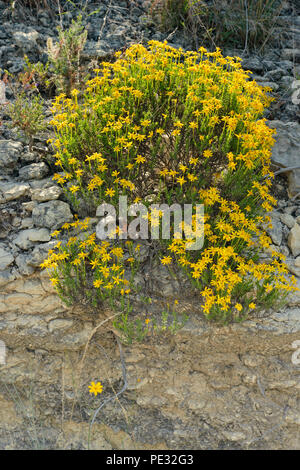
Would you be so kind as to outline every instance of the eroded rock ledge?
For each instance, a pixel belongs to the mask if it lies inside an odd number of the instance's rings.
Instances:
[[[225,327],[219,327],[194,314],[185,326],[175,336],[149,337],[145,343],[124,347],[128,387],[119,400],[106,405],[97,417],[90,448],[105,449],[131,449],[135,448],[190,449],[230,448],[299,449],[300,402],[299,391],[299,365],[292,362],[296,342],[300,337],[300,295],[292,294],[289,309],[260,319],[255,319]],[[95,408],[105,399],[123,387],[122,369],[119,352],[114,335],[106,323],[91,336],[94,328],[106,319],[109,313],[98,312],[90,313],[66,308],[55,294],[46,274],[42,272],[2,285],[1,301],[0,336],[7,348],[6,364],[0,365],[0,448],[88,448],[88,424]],[[92,380],[101,381],[105,392],[96,398],[89,396],[88,385]],[[190,314],[196,306],[185,304],[181,307]],[[82,364],[85,347],[90,337],[91,341]]]

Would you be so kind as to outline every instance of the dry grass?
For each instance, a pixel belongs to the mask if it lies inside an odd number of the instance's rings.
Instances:
[[[214,46],[230,45],[248,48],[261,48],[275,37],[275,28],[278,17],[283,7],[283,1],[278,0],[160,0],[153,0],[149,11],[151,16],[160,24],[161,29],[168,32],[176,28],[183,28],[190,37],[192,35],[196,48],[200,43],[209,42]]]

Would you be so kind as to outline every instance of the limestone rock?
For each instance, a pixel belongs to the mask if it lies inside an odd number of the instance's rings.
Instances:
[[[273,147],[272,154],[272,162],[277,165],[284,168],[299,165],[300,143],[300,124],[296,122],[284,122],[275,120],[268,122],[268,126],[273,129],[276,129],[277,133],[275,136],[276,141]]]
[[[49,250],[55,248],[53,247],[57,244],[56,240],[49,241],[51,242],[41,244],[35,247],[34,248],[32,252],[29,256],[27,260],[28,265],[35,267],[39,267],[40,265],[46,258]]]
[[[46,228],[42,228],[40,229],[28,229],[20,231],[17,237],[14,241],[14,243],[22,249],[26,250],[30,248],[32,246],[32,242],[48,242],[50,239],[50,232]]]
[[[298,256],[300,253],[300,227],[296,222],[294,226],[291,230],[288,239],[288,245],[291,250],[294,257]]]
[[[66,329],[71,327],[73,325],[73,321],[70,319],[55,319],[51,321],[50,321],[48,325],[48,328],[50,332],[52,332],[56,330]]]
[[[23,167],[19,170],[19,176],[22,180],[41,179],[47,175],[48,173],[48,169],[47,165],[43,162],[38,162],[40,163],[33,163],[29,165],[27,165]]]
[[[22,254],[21,254],[17,256],[15,261],[21,274],[24,275],[29,275],[33,273],[34,272],[34,268],[31,266],[29,264],[30,257],[26,255]]]
[[[293,197],[300,193],[300,169],[296,169],[288,173],[288,189],[289,197]],[[299,158],[299,166],[300,164],[300,156]]]
[[[58,199],[61,194],[62,194],[62,189],[57,186],[53,186],[48,188],[42,189],[35,189],[31,191],[31,194],[32,200],[35,200],[39,202],[44,202]]]
[[[7,201],[15,200],[23,196],[28,194],[30,188],[28,184],[24,183],[0,183],[0,203],[9,202]]]
[[[0,249],[0,270],[5,270],[14,260],[14,258],[10,252],[11,251],[7,251],[1,244]]]
[[[294,217],[286,213],[285,213],[280,216],[280,218],[281,222],[285,225],[291,229],[294,225],[295,224],[295,220]]]
[[[300,49],[298,48],[286,48],[282,50],[281,55],[284,60],[291,60],[295,62],[299,62],[300,58]]]
[[[16,278],[16,274],[15,274],[14,270],[6,269],[2,271],[0,271],[0,287],[1,287],[8,283],[12,281]]]
[[[0,167],[1,171],[5,174],[11,174],[16,167],[23,147],[22,143],[9,140],[0,140]]]
[[[272,240],[275,245],[280,246],[282,241],[282,234],[283,236],[282,229],[282,225],[279,219],[273,214],[271,218],[271,220],[272,228],[266,228],[266,232],[268,233]]]
[[[36,226],[41,227],[45,227],[50,228],[54,230],[58,228],[63,224],[67,222],[70,222],[73,218],[68,204],[64,202],[57,200],[51,201],[39,204],[33,209],[32,214],[33,221]]]
[[[17,31],[13,33],[13,38],[16,45],[21,49],[23,53],[26,53],[36,51],[39,49],[38,46],[37,41],[39,37],[39,33],[36,31],[31,31],[27,33],[26,33],[22,31]]]

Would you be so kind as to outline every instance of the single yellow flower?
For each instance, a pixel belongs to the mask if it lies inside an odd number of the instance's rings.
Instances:
[[[91,385],[89,387],[89,393],[94,394],[96,397],[99,393],[100,395],[103,391],[103,387],[101,383],[100,382],[94,383],[96,382],[91,382]]]
[[[235,306],[235,309],[239,311],[241,311],[243,308],[241,304],[237,303]]]

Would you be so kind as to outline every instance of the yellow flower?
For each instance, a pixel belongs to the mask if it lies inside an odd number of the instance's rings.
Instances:
[[[99,265],[99,260],[97,259],[93,260],[90,262],[90,264],[92,267],[92,269],[96,269],[94,268]]]
[[[107,196],[113,197],[115,194],[115,190],[112,188],[108,188],[105,193],[106,197]]]
[[[71,92],[71,95],[75,97],[79,94],[79,90],[75,89],[74,88]]]
[[[235,305],[235,309],[239,311],[241,311],[243,308],[241,304],[239,303],[238,303]]]
[[[103,387],[101,383],[100,382],[94,383],[96,382],[91,382],[91,385],[87,388],[89,388],[89,393],[94,394],[96,397],[99,393],[100,395],[103,391]]]
[[[137,159],[135,159],[138,164],[140,163],[144,163],[146,160],[146,158],[141,156],[142,155],[139,155],[135,158]]]
[[[99,288],[103,283],[104,282],[100,279],[96,279],[98,280],[94,281],[94,284],[93,282],[94,287]]]
[[[212,156],[213,152],[210,150],[206,150],[203,152],[203,156],[206,158],[208,158]]]
[[[116,257],[121,258],[122,258],[124,253],[122,248],[120,247],[114,247],[111,251],[111,253],[115,255]]]
[[[172,261],[172,257],[170,256],[166,256],[161,259],[161,262],[163,265],[167,265],[171,263]]]
[[[180,185],[182,188],[182,186],[186,181],[183,176],[178,178],[177,177],[177,181]]]
[[[72,193],[73,194],[77,192],[80,188],[77,184],[77,187],[76,185],[72,185],[70,188],[70,190]]]
[[[72,264],[75,266],[79,266],[77,265],[81,264],[81,260],[78,258],[76,258],[73,262],[72,260]]]
[[[252,302],[252,303],[249,304],[249,308],[251,309],[255,309],[256,308],[256,304]]]
[[[55,230],[55,231],[51,233],[51,237],[57,237],[60,233],[60,231],[59,230]]]
[[[192,129],[194,129],[198,127],[198,126],[197,122],[190,122],[189,127]]]
[[[150,319],[148,318],[145,319],[145,324],[148,325],[150,321]]]

